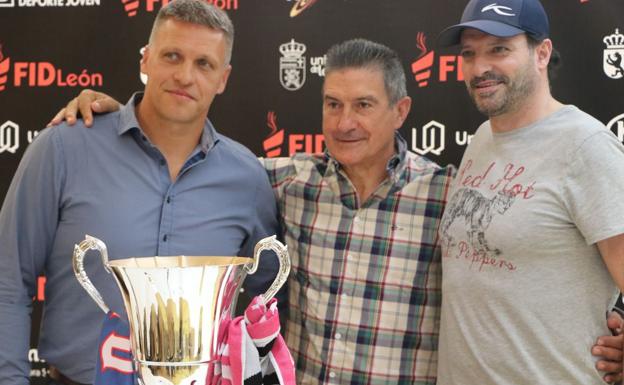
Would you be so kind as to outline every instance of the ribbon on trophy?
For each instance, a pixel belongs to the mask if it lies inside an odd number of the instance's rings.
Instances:
[[[221,325],[217,360],[210,365],[205,385],[295,385],[294,363],[291,355],[280,332],[279,314],[277,308],[277,301],[275,297],[265,304],[262,296],[256,296],[248,306],[243,316],[223,320]],[[109,311],[103,324],[100,336],[100,346],[98,355],[94,385],[137,385],[137,373],[133,367],[128,322],[115,313]]]
[[[137,373],[134,367],[132,358],[129,325],[127,321],[114,312],[109,311],[103,323],[99,341],[100,343],[96,366],[96,370],[94,384],[101,385],[133,385],[137,384]]]
[[[266,305],[262,296],[256,296],[248,306],[243,315],[231,320],[225,320],[226,324],[221,329],[225,335],[219,337],[218,359],[209,372],[207,385],[258,385],[277,384],[286,385],[295,384],[295,373],[293,360],[283,338],[280,333],[280,324],[277,306],[277,301],[274,297]]]

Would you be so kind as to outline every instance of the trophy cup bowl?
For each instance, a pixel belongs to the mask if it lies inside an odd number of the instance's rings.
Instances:
[[[278,274],[272,285],[263,296],[266,302],[272,298],[287,279],[290,269],[290,262],[286,248],[274,236],[263,239],[256,245],[253,258],[222,256],[172,256],[134,257],[109,261],[106,246],[101,240],[87,235],[84,241],[74,247],[73,268],[79,282],[104,312],[108,312],[108,307],[84,270],[84,257],[88,250],[99,250],[105,269],[113,275],[121,291],[129,322],[132,351],[140,383],[146,385],[197,385],[204,384],[210,365],[216,359],[220,324],[234,316],[238,292],[247,273],[252,274],[256,271],[262,250],[273,250],[278,256],[280,267]]]

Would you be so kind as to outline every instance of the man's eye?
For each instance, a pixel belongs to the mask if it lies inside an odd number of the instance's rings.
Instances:
[[[504,53],[508,51],[507,47],[500,46],[496,46],[491,50],[495,53]]]
[[[167,52],[169,53],[165,53],[164,56],[166,59],[171,60],[173,61],[178,59],[179,55],[177,53],[173,52]]]
[[[213,67],[211,63],[207,60],[199,60],[197,63],[200,68],[207,69],[212,69]]]
[[[465,59],[474,56],[474,52],[472,51],[461,51],[460,56]]]

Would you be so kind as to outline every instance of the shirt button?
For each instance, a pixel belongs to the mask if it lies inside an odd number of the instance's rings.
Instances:
[[[344,299],[346,299],[350,296],[345,292],[344,291],[341,295],[341,297]]]
[[[164,166],[166,162],[164,161],[166,160],[160,160],[160,165],[163,166]]]
[[[167,234],[164,234],[162,239],[163,239],[164,242],[167,242],[167,237],[168,239]]]
[[[353,256],[350,254],[349,253],[346,257],[347,260],[351,261],[353,260]]]
[[[359,223],[360,222],[360,218],[359,216],[355,216],[353,219],[355,223]]]
[[[168,205],[171,201],[171,198],[168,196],[166,199],[166,203],[168,203]]]
[[[342,337],[341,333],[336,333],[335,335],[335,339],[338,340],[340,340]]]
[[[335,371],[334,373],[333,371],[329,373],[329,377],[331,378],[335,378],[336,376]]]

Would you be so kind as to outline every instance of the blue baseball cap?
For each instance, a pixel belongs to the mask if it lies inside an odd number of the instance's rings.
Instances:
[[[445,29],[439,34],[437,42],[439,46],[446,47],[459,44],[462,30],[466,28],[473,28],[497,37],[511,37],[522,33],[526,33],[539,41],[549,36],[549,22],[545,11],[539,0],[471,0],[464,9],[460,24],[454,25]]]

